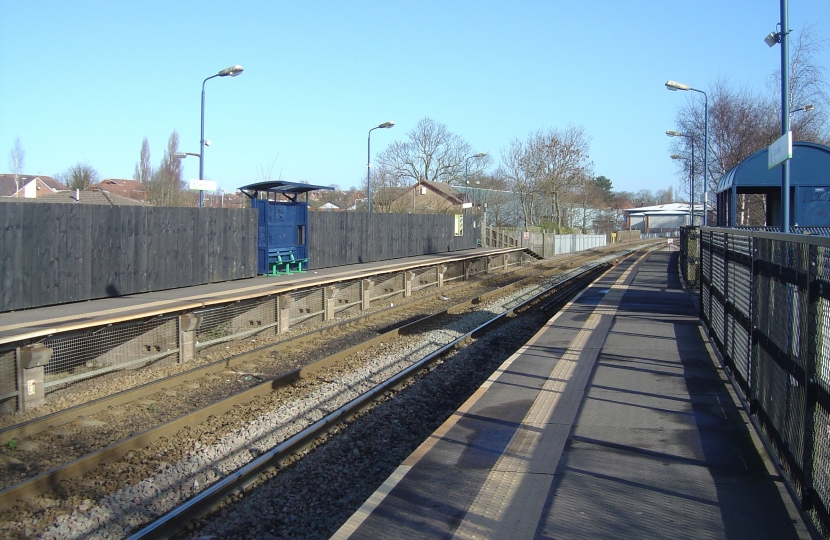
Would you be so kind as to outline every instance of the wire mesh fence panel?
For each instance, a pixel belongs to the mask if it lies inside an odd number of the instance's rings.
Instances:
[[[443,278],[444,282],[460,279],[464,278],[464,267],[462,262],[458,261],[454,262],[447,263]]]
[[[335,316],[352,316],[360,312],[362,300],[362,285],[360,280],[355,281],[339,283],[335,285],[334,303],[335,303]]]
[[[486,259],[483,258],[473,259],[474,260],[469,261],[468,266],[468,271],[469,275],[473,276],[485,273],[487,270],[487,266]]]
[[[202,321],[196,333],[197,346],[202,347],[228,340],[236,339],[262,332],[272,335],[275,331],[275,298],[262,298],[254,300],[235,303],[196,311],[195,314],[202,317]]]
[[[8,348],[4,349],[0,348],[0,413],[5,414],[14,412],[18,410],[18,380],[17,373],[16,348]]]
[[[404,281],[405,277],[403,271],[398,273],[388,274],[377,277],[373,283],[370,292],[372,302],[390,302],[404,297],[405,291],[405,285]]]
[[[317,288],[295,291],[291,292],[290,295],[293,301],[290,307],[290,323],[292,326],[312,321],[323,321],[325,317],[324,304],[325,297],[323,288],[319,287]]]
[[[437,287],[437,272],[435,267],[428,267],[424,268],[416,269],[413,273],[412,287],[413,291],[424,289],[431,287]],[[486,261],[482,264],[486,267]],[[483,261],[483,258],[476,260]]]
[[[57,336],[46,340],[42,343],[53,350],[50,361],[45,367],[45,387],[49,390],[70,383],[122,369],[135,369],[151,363],[155,364],[175,362],[178,356],[178,318],[174,316],[166,316],[139,323],[126,323],[69,335]]]
[[[814,524],[818,526],[820,534],[826,539],[830,534],[830,523],[827,518],[826,510],[830,505],[830,412],[823,406],[817,405],[814,412],[815,430],[811,455],[813,467],[812,478],[813,491],[816,498],[816,506],[808,512]]]

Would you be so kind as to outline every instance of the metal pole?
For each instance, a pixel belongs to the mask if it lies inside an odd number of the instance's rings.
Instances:
[[[703,226],[706,226],[708,222],[707,193],[708,195],[708,174],[709,170],[708,163],[708,97],[705,92],[700,92],[704,94],[705,99],[704,120],[705,120],[704,135],[704,164],[703,187],[703,197],[704,201],[703,214]]]
[[[204,161],[204,148],[205,144],[204,127],[205,96],[205,83],[209,80],[220,75],[217,74],[209,77],[204,80],[202,85],[201,100],[201,120],[200,143],[200,150],[199,177],[200,181],[204,179],[203,167]],[[199,208],[203,208],[203,190],[199,189]]]
[[[371,165],[370,150],[371,132],[378,128],[373,128],[368,131],[367,146],[367,213],[371,213],[371,196],[370,175]]]
[[[694,226],[694,162],[694,139],[690,137],[691,145],[691,154],[690,177],[690,226]]]
[[[782,127],[781,131],[782,137],[790,131],[790,99],[789,76],[788,7],[787,0],[780,0],[781,19],[781,109]],[[781,229],[782,233],[789,233],[790,211],[790,163],[788,158],[782,165],[782,224]]]

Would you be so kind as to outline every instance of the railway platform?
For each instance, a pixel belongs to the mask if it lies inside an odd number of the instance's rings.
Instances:
[[[677,252],[661,250],[632,256],[601,277],[556,315],[393,473],[332,538],[338,539],[413,538],[504,539],[554,538],[689,538],[806,539],[812,536],[752,426],[702,330],[692,294],[682,288],[677,269]]]
[[[332,284],[347,280],[361,279],[386,273],[405,271],[425,266],[450,263],[474,258],[489,257],[523,250],[523,248],[487,248],[443,253],[335,267],[278,276],[260,276],[253,278],[121,296],[0,313],[0,346],[55,334],[114,324],[171,313],[191,311],[196,309],[288,292],[298,289]]]

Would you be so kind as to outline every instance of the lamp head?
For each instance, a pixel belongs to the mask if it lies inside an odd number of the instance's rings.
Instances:
[[[675,91],[680,90],[686,91],[690,90],[690,86],[675,81],[669,80],[665,84],[666,88],[671,91]]]
[[[173,155],[174,159],[175,158],[181,159],[186,158],[186,153],[182,152],[175,152]]]
[[[487,153],[485,152],[481,152],[471,156],[474,158],[479,158],[487,156]]]
[[[679,132],[670,130],[669,130],[665,132],[667,136],[674,137],[679,136],[683,136],[683,134]]]
[[[764,39],[765,43],[770,47],[774,46],[780,42],[780,34],[776,32],[770,32]]]
[[[675,154],[669,156],[671,157],[669,158],[677,160],[680,159],[685,159],[683,156]]]
[[[378,128],[384,128],[382,129],[392,128],[395,124],[395,122],[393,121],[388,121],[379,125]]]
[[[223,77],[228,76],[234,77],[238,75],[243,72],[243,67],[239,65],[235,65],[224,69],[219,72],[218,71],[218,75]]]
[[[806,112],[814,110],[814,105],[810,104],[803,106],[803,110]]]

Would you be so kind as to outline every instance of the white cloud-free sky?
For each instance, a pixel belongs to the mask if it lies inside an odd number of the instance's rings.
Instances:
[[[212,79],[206,83],[205,137],[212,145],[205,149],[205,176],[227,191],[256,180],[263,169],[287,180],[349,188],[365,179],[367,130],[390,119],[396,127],[372,132],[373,155],[414,127],[421,118],[431,117],[496,159],[511,140],[539,129],[583,126],[590,137],[595,173],[612,179],[614,190],[664,189],[678,184],[686,176],[669,157],[669,138],[676,109],[688,99],[702,101],[699,94],[667,91],[663,85],[668,78],[705,90],[720,77],[757,91],[768,91],[768,76],[780,67],[780,48],[768,48],[763,39],[779,22],[779,0],[700,0],[693,2],[591,0],[367,1],[279,1],[149,0],[140,2],[0,0],[0,145],[5,163],[18,136],[25,151],[25,173],[53,175],[80,161],[94,166],[103,178],[132,178],[143,138],[148,136],[154,165],[160,161],[172,130],[179,131],[181,151],[199,152],[201,81],[234,63],[245,67],[240,76]],[[825,0],[790,0],[790,27],[797,33],[805,23],[815,23],[819,39],[830,36],[830,8]],[[198,178],[198,159],[190,157],[184,162],[184,179]],[[830,67],[830,50],[825,49],[818,63]]]

